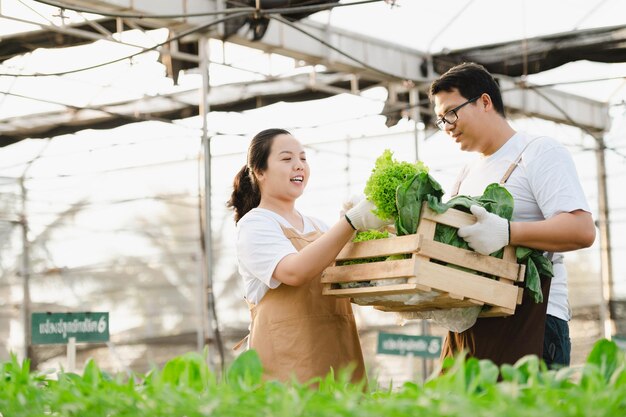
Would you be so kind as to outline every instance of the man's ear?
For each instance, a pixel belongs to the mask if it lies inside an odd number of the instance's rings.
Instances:
[[[479,101],[480,105],[482,105],[485,111],[489,110],[493,108],[493,104],[491,98],[488,93],[483,93],[478,101]]]

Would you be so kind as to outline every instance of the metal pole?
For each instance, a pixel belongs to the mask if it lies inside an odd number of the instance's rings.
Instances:
[[[606,181],[605,146],[603,137],[598,137],[597,142],[596,154],[597,164],[598,190],[598,209],[599,213],[598,226],[600,234],[601,272],[602,296],[599,309],[604,338],[610,339],[612,334],[611,309],[610,307],[613,293],[612,288],[612,264],[610,234],[610,229],[608,197]]]
[[[409,93],[409,104],[411,108],[412,117],[414,121],[414,140],[415,158],[416,162],[419,161],[419,130],[418,126],[421,121],[421,116],[419,110],[419,92],[416,88],[412,88]]]
[[[30,275],[30,269],[28,231],[28,225],[26,211],[27,192],[24,182],[24,177],[20,177],[20,185],[22,201],[21,213],[19,222],[22,227],[22,251],[21,268],[23,295],[23,300],[20,310],[24,331],[24,343],[23,358],[29,358],[29,351],[31,335],[30,318],[30,289],[29,285]]]
[[[346,199],[350,199],[351,187],[351,173],[350,169],[351,155],[351,139],[349,136],[346,140],[346,164],[345,168],[346,176]]]
[[[417,88],[414,88],[409,91],[409,103],[411,107],[411,111],[414,122],[414,138],[415,160],[417,163],[419,160],[419,142],[420,132],[421,116],[419,108],[419,92]],[[422,357],[422,381],[426,381],[428,376],[430,360],[425,357]],[[427,320],[421,319],[421,336],[429,335],[429,324]]]
[[[202,300],[203,312],[201,321],[202,325],[202,336],[198,335],[198,342],[199,348],[203,348],[205,341],[205,335],[208,335],[213,327],[210,324],[211,319],[210,315],[211,309],[209,305],[212,299],[208,293],[212,288],[213,261],[212,256],[211,197],[211,158],[210,139],[208,135],[208,124],[207,117],[210,110],[208,100],[209,87],[208,48],[207,38],[203,36],[199,40],[199,50],[200,64],[199,66],[202,78],[202,84],[200,106],[200,115],[202,119],[202,144],[204,155],[204,205],[205,209],[204,216],[204,231],[205,261],[201,296]],[[212,364],[211,354],[208,361]]]

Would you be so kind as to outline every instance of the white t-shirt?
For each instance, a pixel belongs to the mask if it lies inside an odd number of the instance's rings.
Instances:
[[[548,219],[558,214],[578,210],[590,211],[571,156],[565,147],[550,137],[539,137],[526,148],[520,163],[504,185],[514,198],[514,207],[512,220],[522,222]],[[525,146],[536,137],[518,132],[512,137],[495,153],[487,157],[482,156],[476,161],[466,166],[457,179],[457,185],[460,181],[459,195],[478,196],[482,195],[486,186],[492,183],[499,183],[507,170],[520,154]],[[562,254],[555,254],[553,258],[554,264],[554,275],[551,285],[547,313],[551,315],[568,321],[571,317],[568,300],[567,272],[562,262]]]
[[[280,225],[297,230],[283,217],[270,210],[259,208],[254,208],[243,216],[237,224],[237,243],[236,243],[239,272],[244,281],[245,297],[251,303],[257,304],[270,289],[277,288],[281,283],[272,276],[277,265],[284,257],[297,251],[291,242],[283,233]],[[315,226],[324,233],[329,227],[319,220],[302,215],[304,225],[303,234],[315,231]]]

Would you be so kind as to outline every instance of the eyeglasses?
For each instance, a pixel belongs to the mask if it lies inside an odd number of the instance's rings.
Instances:
[[[482,95],[480,95],[468,100],[460,105],[448,111],[440,118],[435,121],[436,126],[441,130],[445,130],[445,123],[451,125],[457,122],[458,118],[457,112],[463,107],[468,104],[474,102],[479,99]]]

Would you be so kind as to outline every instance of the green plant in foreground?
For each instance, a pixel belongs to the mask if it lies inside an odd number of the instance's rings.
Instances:
[[[3,416],[124,417],[189,417],[212,416],[245,417],[270,416],[274,417],[389,416],[470,416],[516,417],[539,416],[623,417],[626,413],[626,374],[624,354],[612,341],[600,340],[594,346],[583,367],[550,370],[535,356],[526,356],[513,365],[505,365],[499,368],[490,361],[460,356],[443,361],[442,372],[436,372],[424,383],[408,382],[396,389],[374,389],[368,392],[363,386],[350,383],[349,372],[340,371],[304,384],[264,381],[260,359],[254,350],[246,351],[237,358],[220,379],[207,368],[204,354],[190,353],[172,359],[161,369],[155,369],[146,375],[112,376],[101,370],[90,360],[82,374],[59,372],[56,378],[30,370],[28,361],[18,362],[14,356],[7,362],[0,365],[0,412]]]

